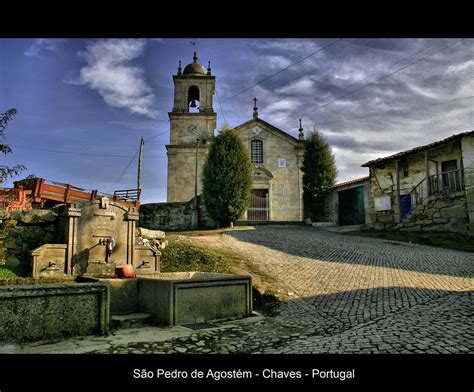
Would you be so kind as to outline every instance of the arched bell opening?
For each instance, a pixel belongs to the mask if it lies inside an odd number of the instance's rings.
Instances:
[[[191,86],[188,91],[188,100],[187,98],[188,112],[191,113],[199,113],[200,99],[200,95],[199,88],[196,86]]]

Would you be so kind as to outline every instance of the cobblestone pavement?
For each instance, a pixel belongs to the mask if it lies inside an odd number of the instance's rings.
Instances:
[[[220,246],[240,252],[259,267],[263,273],[275,278],[275,285],[286,299],[276,317],[250,318],[240,322],[219,323],[222,327],[191,332],[179,326],[165,337],[159,338],[159,329],[146,329],[128,332],[127,337],[122,339],[104,338],[102,346],[86,341],[62,352],[133,353],[474,353],[474,254],[413,244],[360,237],[344,236],[313,228],[294,226],[262,226],[252,230],[230,231],[219,240]],[[50,346],[50,352],[61,352],[54,349]]]

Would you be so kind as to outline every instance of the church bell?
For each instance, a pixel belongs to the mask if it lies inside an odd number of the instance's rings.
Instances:
[[[197,107],[196,103],[197,102],[193,99],[190,106],[192,108],[196,108]]]

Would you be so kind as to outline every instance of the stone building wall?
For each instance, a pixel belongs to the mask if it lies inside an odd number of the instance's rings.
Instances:
[[[462,157],[464,169],[465,190],[466,198],[466,205],[468,217],[468,234],[474,237],[474,136],[468,136],[462,138],[461,144],[462,148]]]
[[[194,198],[188,202],[162,203],[152,203],[140,205],[139,226],[147,229],[168,231],[189,230],[193,230]],[[205,229],[218,227],[216,223],[209,215],[206,211],[201,199],[199,203],[200,209],[200,215],[199,227]]]
[[[303,144],[297,140],[281,131],[277,130],[270,125],[263,121],[255,120],[236,127],[244,140],[250,156],[251,140],[263,140],[263,164],[259,165],[270,172],[273,178],[265,179],[254,178],[254,183],[253,187],[256,189],[268,189],[270,207],[269,216],[269,221],[302,221],[303,217],[303,209],[302,194],[303,190],[301,166],[303,158],[304,148]],[[279,167],[279,159],[285,159],[285,167]],[[255,131],[257,126],[259,130],[257,134]]]
[[[195,178],[196,156],[196,147],[192,145],[186,146],[174,146],[168,146],[168,156],[167,201],[171,203],[178,202],[187,202],[194,198],[195,194]],[[198,164],[197,191],[198,195],[202,193],[202,189],[203,167],[209,151],[209,143],[199,145],[198,154]]]
[[[325,222],[329,222],[337,224],[338,220],[338,198],[337,189],[333,187],[328,193],[324,201],[323,207],[318,217],[318,221]]]

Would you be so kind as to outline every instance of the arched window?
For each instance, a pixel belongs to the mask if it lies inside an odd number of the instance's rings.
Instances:
[[[191,86],[188,90],[188,94],[187,103],[188,107],[187,108],[189,113],[195,112],[199,112],[199,107],[200,95],[199,88],[196,86]]]
[[[257,164],[263,164],[263,141],[261,140],[252,140],[251,143],[251,159],[252,163]]]

